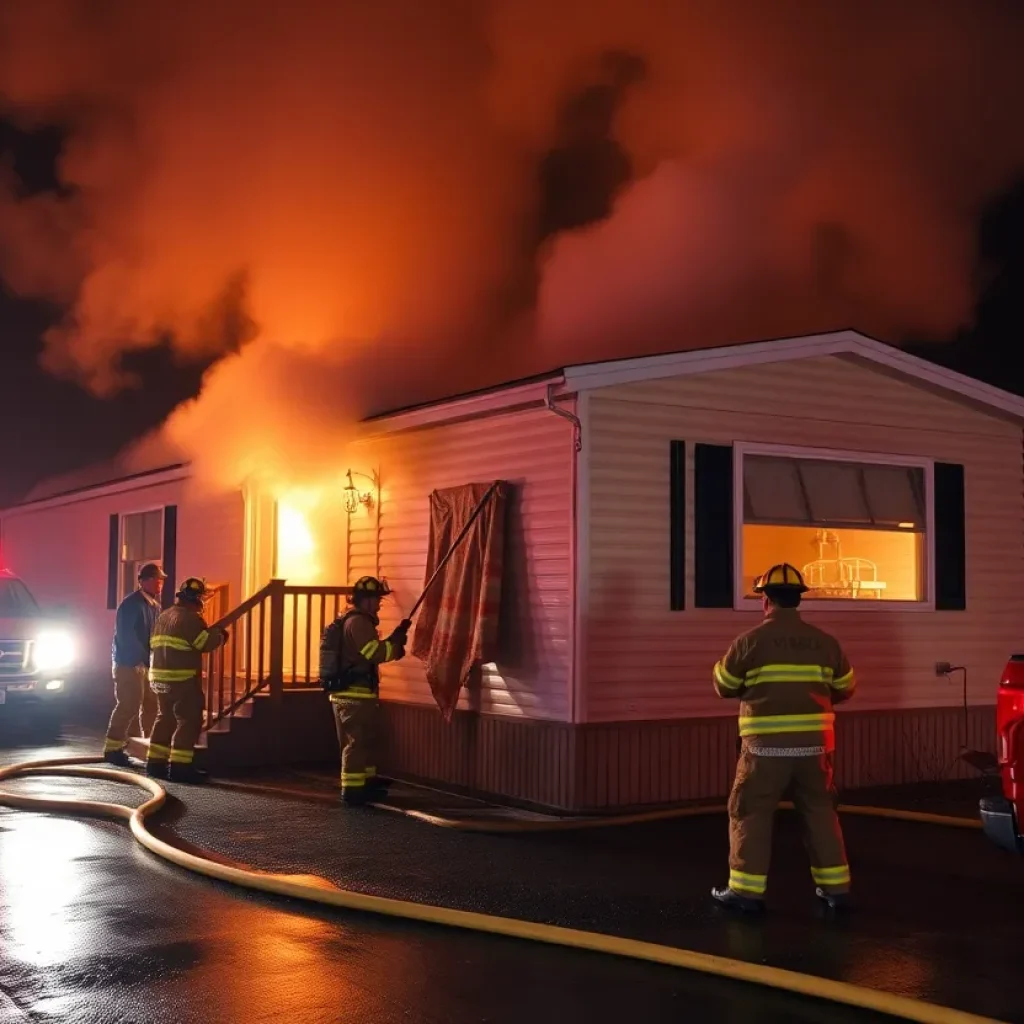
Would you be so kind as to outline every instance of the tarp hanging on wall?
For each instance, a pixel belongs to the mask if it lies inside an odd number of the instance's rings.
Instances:
[[[475,666],[495,660],[497,650],[507,499],[506,484],[496,483],[491,497],[425,597],[416,624],[410,653],[426,663],[426,674],[431,690],[446,722],[450,721],[463,686],[467,683]],[[430,531],[425,578],[428,582],[492,484],[471,484],[432,492],[430,499]]]

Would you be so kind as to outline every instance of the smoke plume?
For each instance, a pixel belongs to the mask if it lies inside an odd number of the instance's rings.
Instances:
[[[871,0],[846,4],[745,0],[432,0],[249,0],[185,0],[162,6],[123,0],[13,0],[0,6],[0,113],[25,125],[61,123],[67,131],[58,192],[24,196],[9,173],[0,177],[0,273],[17,292],[67,304],[67,317],[45,340],[44,366],[104,395],[134,384],[122,361],[132,350],[166,344],[183,360],[218,357],[200,396],[173,415],[163,438],[187,449],[211,474],[230,484],[257,470],[288,476],[310,472],[352,421],[368,412],[544,369],[562,362],[854,326],[897,340],[911,333],[943,337],[971,316],[975,218],[982,203],[1024,167],[1024,136],[1017,130],[1024,89],[1019,51],[1024,15],[1012,0]]]

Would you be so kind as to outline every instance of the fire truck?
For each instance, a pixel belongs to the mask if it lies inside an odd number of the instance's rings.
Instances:
[[[991,770],[997,770],[1001,778],[1002,795],[983,798],[980,803],[981,819],[985,835],[1000,847],[1024,855],[1024,837],[1021,832],[1024,825],[1024,654],[1015,654],[1010,657],[1000,680],[997,699],[997,755]]]

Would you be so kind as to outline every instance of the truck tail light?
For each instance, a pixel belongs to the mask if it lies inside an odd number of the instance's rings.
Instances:
[[[1000,681],[1000,686],[1007,689],[1024,690],[1024,654],[1013,654],[1007,663]]]

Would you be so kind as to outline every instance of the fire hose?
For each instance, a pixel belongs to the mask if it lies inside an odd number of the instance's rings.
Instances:
[[[885,992],[787,970],[624,937],[360,893],[338,887],[326,879],[315,875],[268,873],[246,866],[236,866],[181,850],[150,832],[146,821],[165,804],[167,792],[156,780],[130,772],[94,767],[102,758],[90,757],[33,761],[0,768],[0,781],[26,776],[68,776],[133,785],[146,791],[150,797],[137,808],[107,802],[27,796],[0,789],[0,806],[30,810],[126,820],[134,838],[153,854],[188,871],[244,888],[292,898],[306,902],[594,952],[659,964],[787,991],[801,996],[828,1001],[925,1024],[1001,1024],[995,1020]],[[718,808],[691,808],[689,813],[708,813]]]

